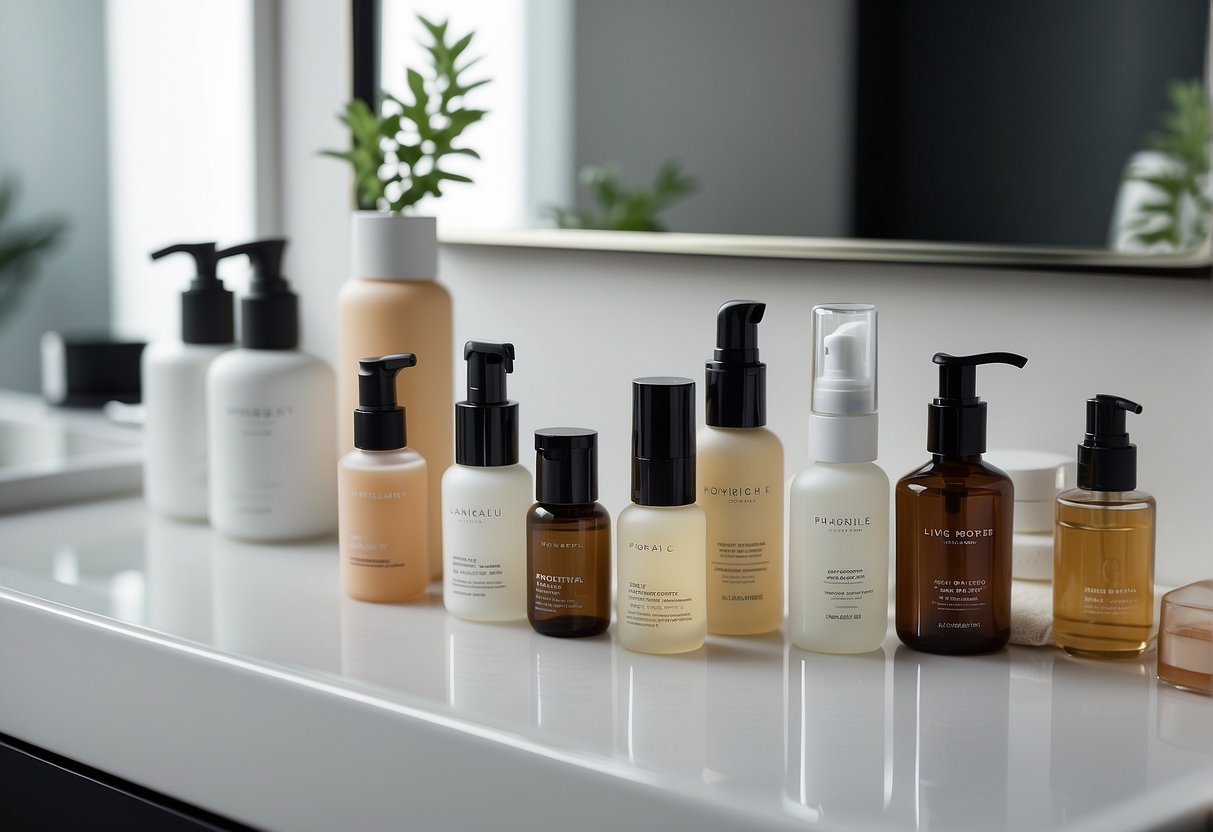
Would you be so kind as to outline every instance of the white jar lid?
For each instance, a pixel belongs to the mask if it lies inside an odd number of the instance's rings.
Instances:
[[[1018,449],[996,449],[986,453],[984,458],[989,463],[1003,470],[1011,479],[1014,485],[1016,502],[1052,502],[1059,493],[1072,485],[1075,480],[1075,463],[1072,457],[1052,452]]]

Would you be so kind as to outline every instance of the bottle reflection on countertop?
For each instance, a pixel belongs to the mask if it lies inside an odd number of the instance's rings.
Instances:
[[[214,639],[212,601],[211,597],[212,575],[211,529],[203,523],[170,520],[148,511],[146,523],[146,569],[148,592],[148,622],[150,627],[183,638],[211,645]]]
[[[612,677],[612,641],[609,635],[578,639],[556,638],[533,633],[530,637],[531,664],[530,711],[532,724],[543,732],[543,742],[611,756],[613,748],[614,711]]]
[[[340,598],[341,650],[341,673],[350,679],[377,685],[442,703],[446,702],[444,647],[444,611],[440,592],[431,591],[427,595],[406,604],[385,604],[360,601],[347,597]]]
[[[787,752],[785,805],[792,814],[815,822],[872,825],[879,821],[885,809],[886,773],[886,658],[882,649],[862,654],[841,655],[814,653],[790,645],[787,662]]]
[[[289,544],[258,544],[234,540],[216,532],[211,535],[213,565],[212,584],[215,646],[222,650],[288,666],[338,673],[340,669],[340,584],[335,540],[327,539]]]
[[[1056,824],[1068,824],[1089,814],[1105,811],[1111,799],[1122,800],[1136,793],[1144,793],[1147,787],[1147,741],[1150,721],[1149,690],[1153,685],[1150,657],[1124,660],[1115,664],[1058,656],[1052,664],[1051,745],[1051,784],[1053,796],[1053,819]]]
[[[1209,698],[1191,690],[1181,690],[1161,682],[1156,686],[1157,708],[1157,731],[1158,739],[1170,745],[1207,754],[1213,753],[1213,703]]]
[[[613,645],[617,715],[615,744],[617,755],[641,767],[700,778],[705,764],[706,676],[706,653],[704,649],[673,655],[644,654],[628,650],[615,641]]]
[[[525,619],[508,622],[486,623],[464,620],[447,613],[444,617],[446,656],[447,702],[455,709],[467,717],[491,723],[527,724],[529,716],[529,686],[525,670],[529,662],[529,638],[531,631]]]
[[[889,814],[895,824],[933,830],[999,830],[1008,828],[1008,754],[1010,707],[1010,656],[1006,651],[978,656],[953,656],[926,654],[899,645],[894,656],[894,721],[893,778]]]
[[[776,801],[783,770],[783,635],[777,633],[739,638],[716,637],[706,645],[706,759],[704,779],[715,788],[724,788]]]

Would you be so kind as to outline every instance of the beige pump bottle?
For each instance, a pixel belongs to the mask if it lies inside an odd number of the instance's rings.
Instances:
[[[441,522],[441,475],[452,464],[453,428],[450,413],[453,391],[451,300],[447,291],[433,280],[437,265],[435,219],[363,210],[352,215],[352,273],[338,295],[339,364],[338,371],[339,442],[343,451],[353,446],[353,413],[358,404],[357,369],[360,358],[410,352],[419,357],[417,367],[397,377],[397,401],[408,402],[411,446],[427,461],[427,520],[431,579],[442,575]]]
[[[356,600],[387,603],[406,601],[423,596],[429,584],[426,460],[406,445],[405,411],[396,401],[396,380],[399,370],[416,366],[416,356],[408,353],[361,359],[357,376],[360,390],[359,406],[354,413],[354,449],[343,456],[338,465],[340,573],[344,592]]]
[[[709,633],[743,635],[776,631],[782,623],[784,590],[783,499],[784,453],[779,439],[766,428],[766,365],[759,360],[757,329],[765,311],[765,303],[737,300],[724,303],[717,314],[717,336],[714,360],[706,364],[706,426],[698,433],[697,498],[707,518],[707,617]]]

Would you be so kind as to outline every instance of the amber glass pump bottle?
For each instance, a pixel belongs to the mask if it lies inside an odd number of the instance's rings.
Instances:
[[[1014,492],[1008,475],[981,460],[986,448],[986,404],[975,393],[976,366],[998,362],[1023,367],[1028,359],[1008,352],[956,357],[938,352],[932,360],[940,366],[940,394],[929,407],[927,449],[933,454],[930,462],[902,478],[896,486],[896,627],[899,638],[911,648],[927,652],[961,654],[990,652],[1002,648],[1009,639]]]
[[[611,562],[610,515],[597,501],[597,432],[580,428],[548,428],[535,432],[536,464],[536,502],[527,514],[527,612],[532,628],[540,634],[566,638],[598,635],[607,629],[610,622],[610,568]]]
[[[1060,494],[1056,503],[1054,578],[1054,640],[1069,654],[1093,658],[1132,658],[1147,649],[1153,625],[1155,502],[1151,495],[1136,489],[1136,446],[1130,442],[1126,427],[1126,412],[1142,413],[1141,405],[1116,396],[1100,394],[1086,401],[1086,436],[1078,448],[1078,487]]]

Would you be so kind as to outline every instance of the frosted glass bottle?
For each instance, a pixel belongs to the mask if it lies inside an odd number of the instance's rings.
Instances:
[[[144,494],[149,507],[167,517],[184,520],[203,520],[207,519],[208,477],[206,374],[213,360],[231,348],[232,344],[194,344],[168,341],[153,343],[146,348],[142,356],[143,400],[147,417],[144,428]]]
[[[816,463],[797,475],[792,484],[790,497],[789,584],[789,637],[797,647],[826,653],[865,653],[878,649],[886,636],[888,617],[889,526],[889,478],[876,463]]]
[[[295,350],[239,349],[222,354],[212,363],[207,382],[210,476],[210,521],[217,530],[232,537],[256,541],[275,541],[306,538],[329,533],[336,527],[335,450],[334,375],[326,362]]]
[[[448,469],[442,479],[444,605],[451,614],[464,619],[480,621],[506,621],[526,617],[526,517],[531,506],[532,484],[529,472],[518,464],[486,467],[455,464]]]
[[[707,632],[706,577],[704,558],[707,541],[706,515],[698,505],[654,506],[631,504],[620,513],[617,525],[617,635],[622,646],[635,651],[650,653],[677,653],[693,651],[702,646]]]

